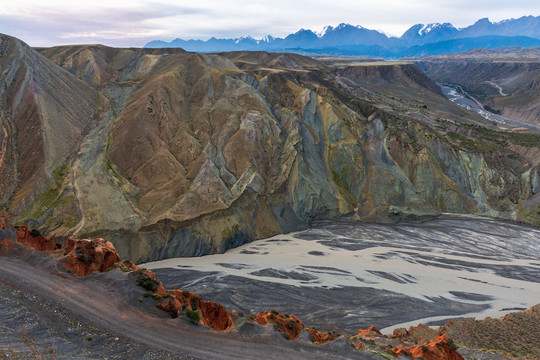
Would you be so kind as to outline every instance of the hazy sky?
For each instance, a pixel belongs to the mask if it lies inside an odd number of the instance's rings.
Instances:
[[[185,39],[195,38],[204,40],[210,37],[227,38],[248,35],[258,39],[268,34],[279,37],[295,32],[302,28],[319,31],[326,25],[335,26],[343,22],[383,31],[388,34],[399,36],[411,26],[417,23],[450,22],[457,27],[465,27],[484,17],[497,21],[529,15],[540,16],[540,0],[421,0],[410,1],[396,0],[273,0],[269,1],[259,0],[244,1],[240,0],[200,0],[194,1],[174,0],[162,0],[157,2],[140,0],[94,0],[90,1],[34,0],[0,0],[0,32],[17,37],[33,46],[48,46],[66,44],[99,43],[116,47],[143,46],[148,41],[157,39],[169,41],[178,37]]]

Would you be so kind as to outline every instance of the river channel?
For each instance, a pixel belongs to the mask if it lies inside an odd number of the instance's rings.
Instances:
[[[203,299],[218,301],[231,310],[242,311],[247,314],[272,309],[286,313],[293,313],[303,319],[306,325],[330,330],[335,328],[353,333],[358,329],[373,325],[387,333],[398,327],[406,327],[420,323],[427,323],[434,326],[458,317],[500,317],[509,312],[525,309],[540,302],[540,229],[498,220],[453,215],[425,221],[395,224],[362,223],[344,220],[322,222],[306,231],[259,240],[228,251],[223,254],[191,258],[175,258],[141,265],[154,271],[167,288],[182,288],[199,293]]]

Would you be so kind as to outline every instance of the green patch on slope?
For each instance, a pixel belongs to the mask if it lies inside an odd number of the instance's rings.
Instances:
[[[30,210],[24,213],[22,218],[17,222],[22,223],[29,219],[39,219],[44,216],[47,211],[57,205],[61,200],[63,194],[62,189],[62,185],[66,176],[69,174],[69,167],[67,163],[65,165],[53,171],[53,184],[39,196]]]
[[[472,152],[485,152],[501,150],[498,144],[482,139],[477,138],[475,139],[471,139],[460,134],[452,132],[448,132],[447,136],[453,144],[457,144],[464,150]]]

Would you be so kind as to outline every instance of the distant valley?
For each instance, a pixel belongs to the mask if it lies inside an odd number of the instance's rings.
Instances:
[[[537,48],[519,48],[515,47],[496,50],[480,49],[454,54],[426,57],[416,60],[416,64],[429,76],[437,82],[458,85],[471,96],[478,99],[490,112],[525,122],[540,125],[540,97],[532,95],[540,90],[540,66],[539,62],[540,52]]]

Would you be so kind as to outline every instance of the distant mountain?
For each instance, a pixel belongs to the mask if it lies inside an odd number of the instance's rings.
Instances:
[[[283,38],[278,38],[268,35],[259,41],[249,36],[239,38],[223,39],[212,38],[206,41],[198,40],[185,40],[178,38],[170,42],[157,40],[147,43],[145,47],[152,48],[179,47],[189,51],[202,52],[212,52],[254,50],[289,52],[306,54],[354,55],[375,56],[389,58],[397,58],[417,53],[423,55],[432,55],[470,50],[472,46],[490,48],[505,46],[521,46],[525,47],[538,46],[536,39],[540,39],[540,16],[525,16],[518,19],[511,19],[493,23],[486,18],[478,20],[474,25],[459,29],[448,23],[417,24],[408,29],[401,37],[390,37],[379,31],[343,23],[335,27],[327,25],[320,34],[310,30],[302,29]]]
[[[522,36],[478,36],[480,37],[462,38],[442,41],[434,43],[428,43],[421,46],[417,45],[400,52],[401,57],[418,57],[430,55],[440,55],[466,51],[479,48],[494,49],[504,47],[520,46],[521,47],[540,47],[540,39],[533,38]]]
[[[388,44],[389,38],[384,34],[375,30],[371,30],[358,26],[354,26],[342,23],[335,28],[330,26],[325,28],[326,29],[319,39],[318,44],[321,46],[335,46],[358,45],[378,45],[383,46]]]
[[[459,32],[459,30],[449,23],[441,24],[437,23],[425,25],[423,24],[417,24],[413,26],[402,35],[400,39],[403,42],[408,45],[416,45],[428,43],[433,43],[439,41],[445,40]]]
[[[525,16],[518,19],[503,20],[503,21],[496,23],[492,23],[486,18],[480,19],[474,24],[459,31],[459,37],[472,37],[493,35],[510,36],[525,36],[535,38],[540,38],[540,17],[529,16]]]

